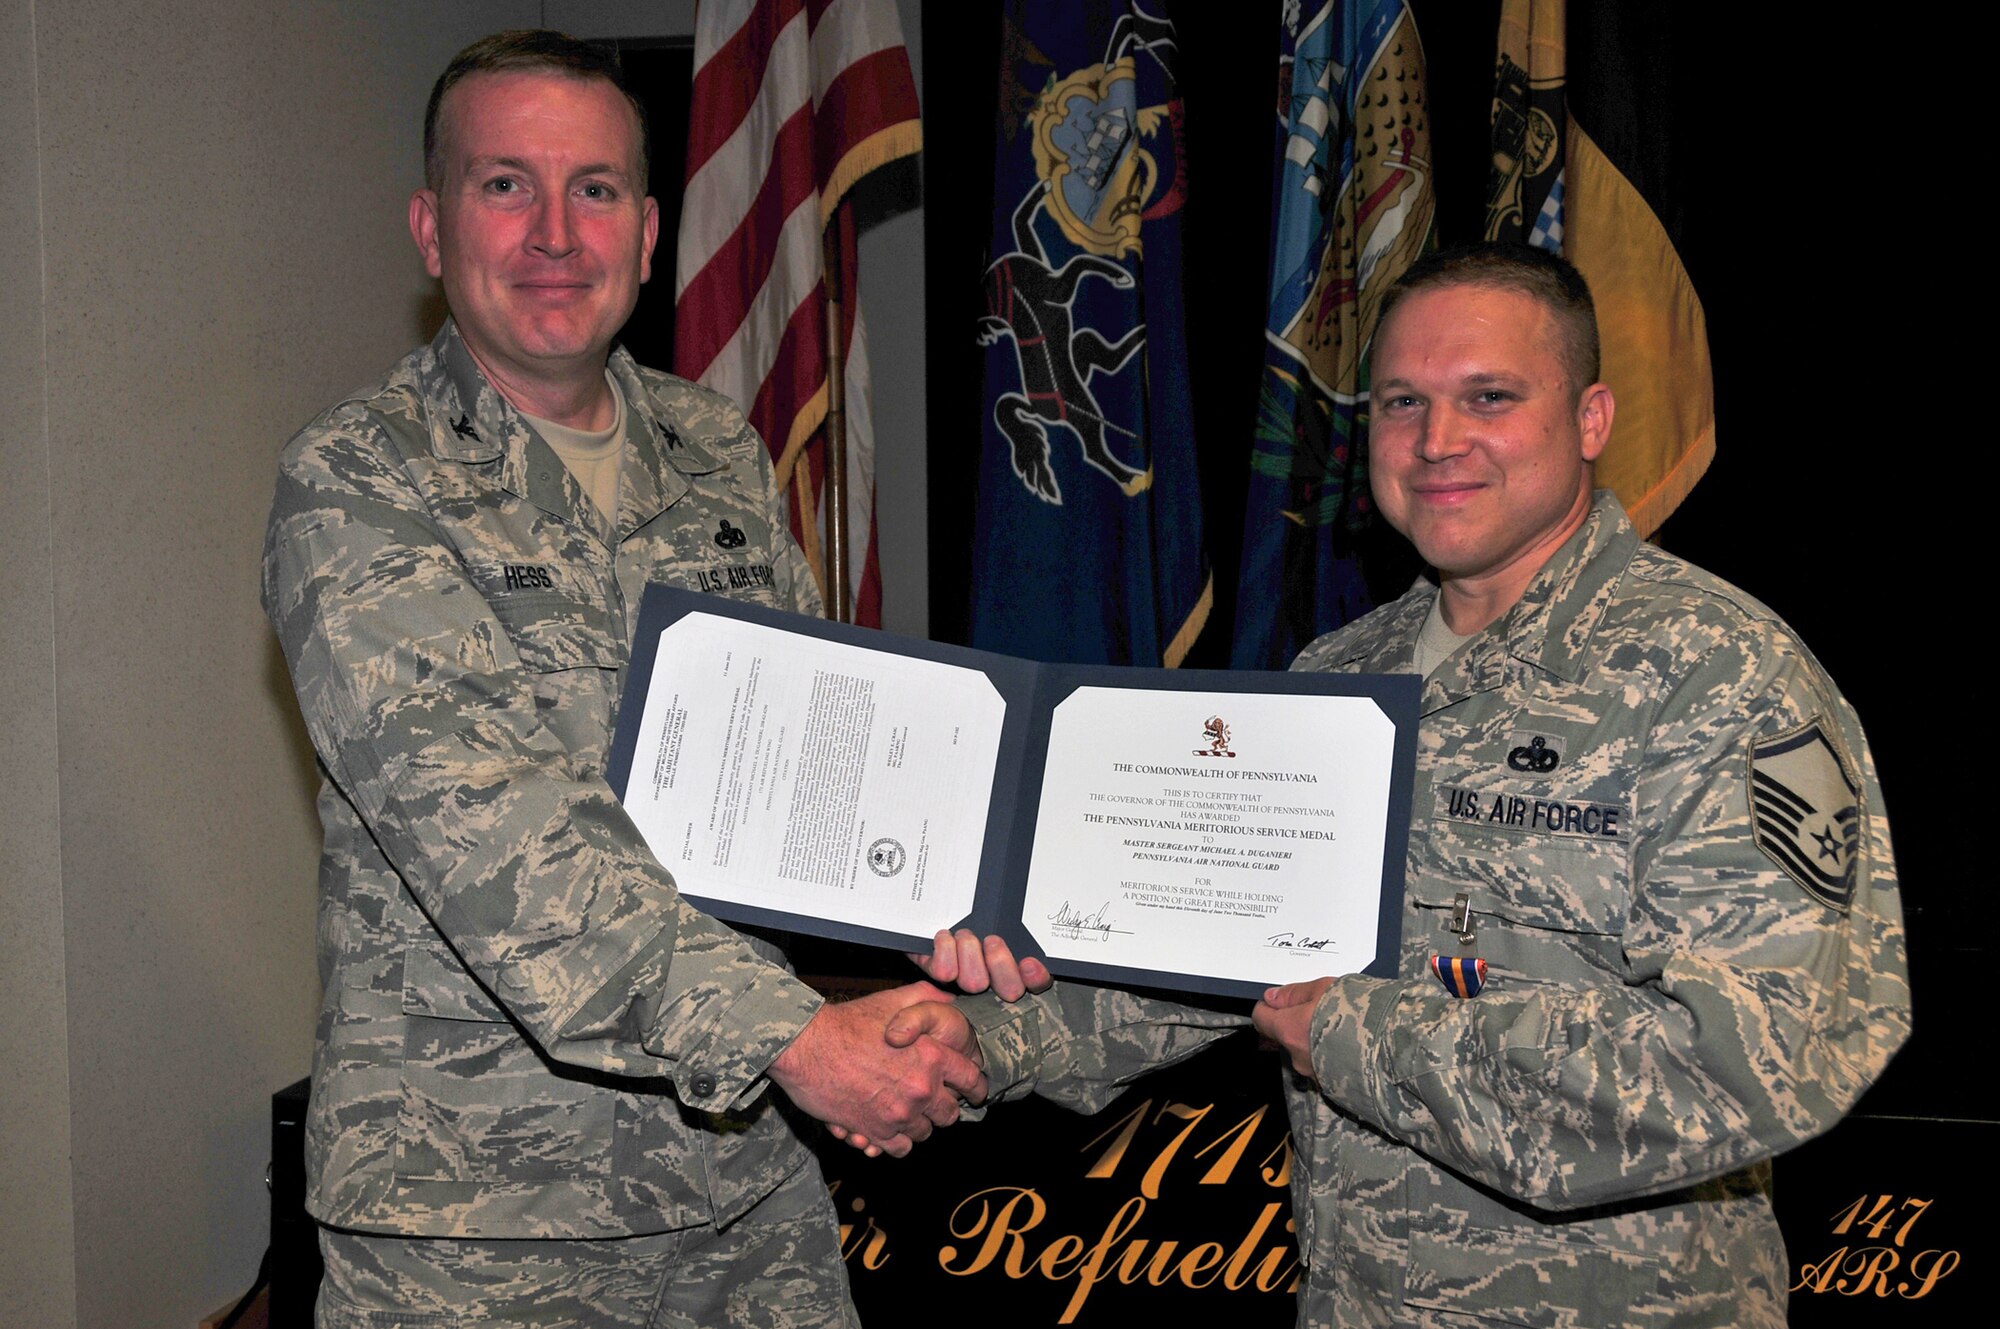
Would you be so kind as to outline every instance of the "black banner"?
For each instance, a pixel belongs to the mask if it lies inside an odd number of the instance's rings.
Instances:
[[[1294,1325],[1299,1266],[1290,1215],[1290,1149],[1278,1058],[1245,1034],[1137,1085],[1102,1113],[1088,1118],[1035,1099],[991,1108],[988,1120],[941,1131],[905,1159],[869,1159],[829,1140],[820,1151],[842,1224],[843,1247],[858,1309],[870,1329],[929,1329],[942,1305],[981,1306],[981,1322],[1029,1326],[1146,1324],[1163,1315],[1251,1329]],[[1793,1326],[1963,1325],[1976,1315],[1996,1248],[1992,1212],[2000,1123],[1854,1117],[1774,1164],[1773,1199],[1786,1242]]]

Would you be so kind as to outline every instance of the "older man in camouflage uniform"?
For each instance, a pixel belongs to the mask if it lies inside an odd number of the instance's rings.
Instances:
[[[1294,1217],[1309,1273],[1300,1322],[1315,1325],[1783,1326],[1788,1278],[1768,1198],[1768,1159],[1835,1123],[1879,1072],[1909,1030],[1901,914],[1882,799],[1856,716],[1789,629],[1756,600],[1639,540],[1610,493],[1592,494],[1591,465],[1610,436],[1614,399],[1601,383],[1590,293],[1570,266],[1540,251],[1492,248],[1437,256],[1411,270],[1385,305],[1373,355],[1372,484],[1383,511],[1437,572],[1398,601],[1307,647],[1295,668],[1425,674],[1399,979],[1349,977],[1271,990],[1254,1021],[1290,1055]],[[996,1094],[1035,1091],[1078,1106],[1099,1106],[1139,1071],[1186,1054],[1239,1019],[1070,983],[1016,1006],[973,1005]],[[936,1009],[902,1022],[896,1037],[956,1019]]]
[[[973,1062],[930,1041],[905,1058],[881,1037],[888,1014],[937,990],[922,984],[831,1008],[794,977],[776,948],[705,917],[682,900],[603,780],[640,591],[655,579],[814,614],[820,601],[785,522],[764,447],[729,401],[609,351],[648,273],[658,214],[646,192],[641,123],[612,58],[557,34],[509,33],[468,47],[438,81],[426,127],[427,184],[411,202],[411,230],[454,315],[432,342],[307,427],[285,450],[266,552],[264,592],[324,771],[320,958],[324,987],[308,1133],[309,1210],[325,1225],[321,1325],[429,1324],[817,1325],[853,1322],[829,1199],[786,1103],[906,1148],[984,1089]]]

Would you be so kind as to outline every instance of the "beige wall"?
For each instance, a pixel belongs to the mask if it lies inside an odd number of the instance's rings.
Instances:
[[[40,221],[34,2],[0,0],[0,977],[13,1005],[0,1030],[0,1319],[62,1327],[73,1323],[74,1291],[68,1024],[65,985],[61,839],[59,835],[49,450],[44,424]]]
[[[0,1216],[0,1320],[37,1325],[188,1326],[250,1282],[267,1235],[268,1095],[307,1070],[316,988],[311,941],[314,856],[308,762],[257,599],[256,572],[277,447],[304,420],[417,341],[429,291],[400,220],[416,175],[422,102],[442,61],[474,34],[538,19],[536,3],[256,3],[251,0],[5,0],[0,13],[0,285],[7,299],[0,364],[5,442],[0,504],[6,754],[1,776],[0,941],[13,1008],[5,1022],[0,1138],[8,1141]]]
[[[688,32],[692,0],[597,4],[578,0],[0,0],[0,736],[0,970],[13,1004],[0,1036],[0,1321],[41,1326],[186,1327],[248,1285],[267,1237],[268,1094],[307,1071],[317,989],[311,938],[317,829],[310,806],[311,765],[256,592],[259,552],[277,448],[301,423],[420,340],[437,308],[401,221],[419,172],[420,114],[430,81],[454,49],[489,29],[546,22],[592,36]],[[914,590],[891,568],[890,604],[921,615],[921,487],[897,452],[921,459],[921,287],[886,280],[869,306],[881,374],[919,388],[877,407],[897,435],[883,445],[913,514],[896,541],[916,566]],[[885,338],[918,359],[885,359]]]

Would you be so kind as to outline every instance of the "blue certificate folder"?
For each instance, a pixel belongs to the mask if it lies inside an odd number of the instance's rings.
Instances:
[[[1053,714],[1059,703],[1081,687],[1258,694],[1368,697],[1394,724],[1393,759],[1387,802],[1376,953],[1363,972],[1392,978],[1397,968],[1421,681],[1416,676],[1188,670],[1046,664],[788,613],[654,583],[642,600],[632,662],[609,761],[610,782],[622,799],[626,793],[662,632],[688,614],[710,614],[875,651],[935,661],[982,672],[1007,704],[972,911],[958,926],[1004,937],[1017,954],[1044,957],[1053,972],[1119,985],[1226,996],[1259,996],[1266,984],[1206,975],[1048,957],[1031,920],[1022,919]],[[703,911],[726,921],[771,927],[873,946],[927,952],[933,939],[718,899],[684,887],[683,896]]]

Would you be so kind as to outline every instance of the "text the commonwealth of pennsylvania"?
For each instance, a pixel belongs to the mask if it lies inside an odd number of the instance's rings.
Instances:
[[[1221,767],[1185,766],[1169,766],[1138,763],[1113,762],[1112,769],[1117,772],[1151,775],[1187,776],[1219,779],[1311,783],[1319,783],[1319,777],[1314,773],[1247,770]]]

